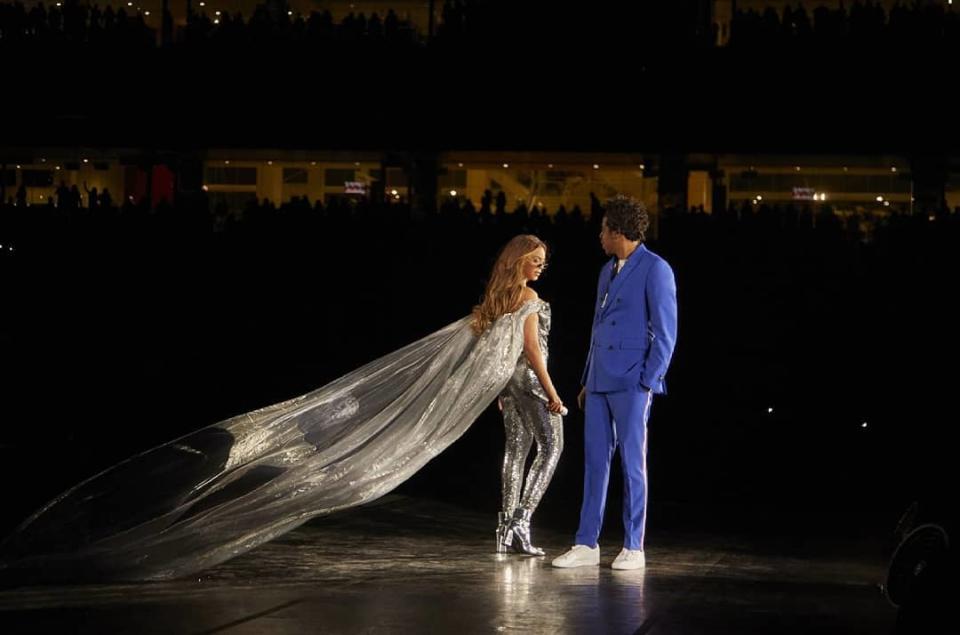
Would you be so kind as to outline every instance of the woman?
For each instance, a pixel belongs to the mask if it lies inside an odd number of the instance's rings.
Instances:
[[[476,312],[305,395],[220,422],[135,456],[83,482],[54,499],[26,520],[0,547],[0,576],[24,584],[37,581],[116,580],[155,580],[182,577],[219,564],[299,526],[311,518],[371,501],[394,489],[463,434],[472,423],[510,383],[528,341],[524,334],[545,306],[523,285],[507,285],[505,299],[494,296]],[[529,515],[523,512],[509,525],[509,535],[524,537]],[[522,260],[531,280],[546,250]],[[543,382],[553,412],[563,407],[548,381]],[[532,484],[530,497],[522,499],[517,507],[534,504],[539,498]],[[130,412],[130,426],[137,425],[136,412]]]
[[[514,238],[504,247],[495,264],[481,304],[474,308],[472,327],[479,334],[499,317],[528,302],[536,305],[537,311],[526,317],[523,327],[524,337],[523,354],[499,400],[505,427],[505,448],[502,472],[502,504],[496,535],[497,552],[505,552],[509,549],[531,555],[543,555],[544,551],[532,545],[530,535],[530,519],[551,479],[562,451],[563,433],[561,414],[566,411],[547,370],[547,339],[550,327],[550,306],[527,286],[528,282],[536,281],[546,267],[546,245],[535,236],[521,235]],[[537,455],[525,480],[522,474],[533,440],[537,442]]]

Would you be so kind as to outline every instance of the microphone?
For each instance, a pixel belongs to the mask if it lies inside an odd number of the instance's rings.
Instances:
[[[533,397],[539,400],[546,405],[549,404],[549,401],[538,396],[530,392],[529,394]],[[564,417],[568,415],[569,411],[567,407],[563,406],[559,414]]]

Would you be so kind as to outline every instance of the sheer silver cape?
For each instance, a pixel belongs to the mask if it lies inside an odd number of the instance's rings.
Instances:
[[[129,458],[63,493],[31,516],[5,541],[0,552],[0,575],[23,582],[119,579],[166,579],[189,575],[234,557],[297,527],[311,518],[371,501],[391,491],[461,436],[503,389],[513,373],[523,349],[523,320],[540,306],[533,300],[499,319],[479,337],[472,332],[468,316],[401,349],[380,358],[310,393],[217,423]]]

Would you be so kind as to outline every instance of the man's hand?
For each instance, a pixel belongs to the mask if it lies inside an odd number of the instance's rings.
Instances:
[[[584,385],[581,390],[577,397],[577,401],[578,407],[582,410],[584,410],[585,401],[586,393],[586,389]]]

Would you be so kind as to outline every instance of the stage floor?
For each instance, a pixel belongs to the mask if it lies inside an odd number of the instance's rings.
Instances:
[[[536,632],[541,633],[733,633],[862,634],[893,633],[896,614],[877,589],[885,575],[885,562],[876,545],[852,538],[798,538],[789,536],[710,535],[689,527],[649,527],[646,571],[613,571],[609,566],[621,545],[601,543],[601,567],[555,570],[548,562],[569,547],[570,535],[534,525],[534,540],[548,551],[545,559],[491,553],[494,518],[440,503],[401,496],[388,496],[372,505],[314,521],[267,545],[192,579],[172,582],[0,590],[0,633],[161,633],[165,634],[436,633]]]

